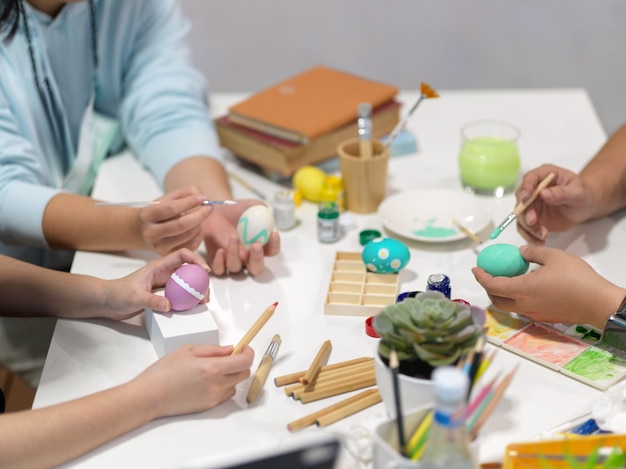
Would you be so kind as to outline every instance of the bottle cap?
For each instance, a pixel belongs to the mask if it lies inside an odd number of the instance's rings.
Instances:
[[[449,402],[456,402],[460,400],[464,400],[466,396],[469,383],[468,375],[464,371],[452,366],[442,366],[436,368],[433,373],[432,377],[434,384],[434,391],[438,400]]]

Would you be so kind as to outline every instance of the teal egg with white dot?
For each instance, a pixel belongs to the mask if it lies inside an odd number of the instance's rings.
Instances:
[[[407,246],[400,241],[392,238],[385,238],[379,237],[368,242],[364,247],[362,254],[362,259],[368,270],[377,273],[396,273],[406,266],[410,259],[410,252]]]

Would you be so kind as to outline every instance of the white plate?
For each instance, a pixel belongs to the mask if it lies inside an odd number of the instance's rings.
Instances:
[[[434,243],[448,242],[462,239],[468,236],[452,223],[454,219],[476,234],[486,228],[491,220],[491,216],[475,196],[461,192],[442,189],[432,189],[430,190],[412,190],[399,193],[384,200],[379,207],[378,212],[385,227],[394,232],[404,237],[416,240]]]

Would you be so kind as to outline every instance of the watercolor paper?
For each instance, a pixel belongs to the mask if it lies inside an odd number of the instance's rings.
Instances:
[[[490,307],[486,312],[486,321],[484,327],[488,328],[487,335],[487,339],[491,342],[498,345],[510,338],[520,330],[528,325],[529,321],[520,318],[514,317],[506,313],[497,310]]]
[[[531,324],[503,343],[502,346],[537,362],[554,369],[558,369],[563,365],[586,349],[587,345],[575,339],[557,331],[538,324]]]
[[[584,351],[563,366],[561,372],[569,376],[576,378],[602,390],[606,389],[621,379],[626,375],[626,361],[617,358],[609,352],[595,347],[590,347]]]

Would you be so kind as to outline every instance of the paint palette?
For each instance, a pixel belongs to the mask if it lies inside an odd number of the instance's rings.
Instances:
[[[386,228],[403,237],[425,242],[438,243],[461,240],[468,237],[453,223],[454,219],[474,233],[478,233],[488,227],[491,222],[491,217],[475,196],[459,191],[440,189],[430,189],[428,190],[412,190],[399,193],[385,199],[380,205],[378,211],[383,223]]]
[[[605,390],[626,376],[626,361],[613,354],[610,347],[600,341],[601,332],[589,325],[549,325],[533,322],[518,315],[506,313],[491,307],[486,312],[487,339],[492,343],[561,373],[602,390]]]
[[[368,272],[360,252],[337,252],[335,259],[324,306],[324,312],[328,315],[341,315],[369,317],[378,313],[387,305],[395,303],[399,288],[399,275],[396,273],[380,274]]]

